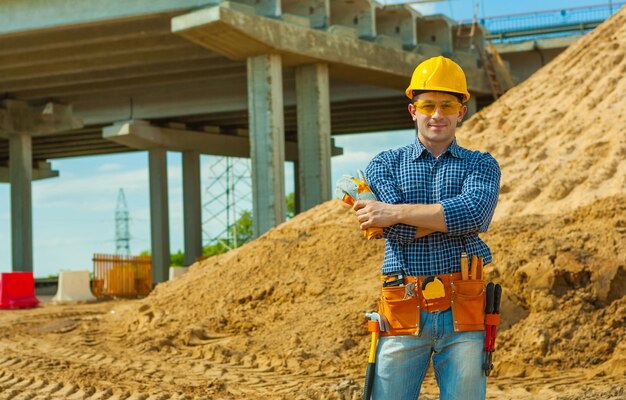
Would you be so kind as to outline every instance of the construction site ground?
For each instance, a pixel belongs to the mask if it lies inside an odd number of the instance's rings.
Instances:
[[[146,299],[66,306],[46,304],[31,310],[0,310],[0,399],[352,399],[360,399],[370,340],[363,313],[375,310],[380,290],[379,275],[384,253],[384,240],[364,240],[352,210],[336,199],[300,214],[240,248],[193,265],[185,275],[158,286]],[[493,263],[485,268],[486,278],[503,286],[501,321],[498,331],[493,375],[488,378],[487,399],[626,399],[626,133],[626,7],[528,79],[467,121],[456,135],[463,146],[493,153],[502,168],[501,198],[489,231],[481,236],[494,253]],[[420,399],[437,399],[439,393],[432,373],[428,374]]]

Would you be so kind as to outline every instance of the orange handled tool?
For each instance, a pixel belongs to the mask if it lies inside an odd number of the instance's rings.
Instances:
[[[372,338],[368,360],[368,366],[366,372],[366,377],[364,387],[363,400],[370,400],[371,396],[374,378],[376,358],[376,350],[380,332],[385,332],[389,331],[389,324],[384,316],[374,312],[366,312],[364,317],[368,318],[368,330],[372,333]]]
[[[472,255],[471,261],[470,274],[470,279],[476,280],[477,278],[478,258],[476,255]]]
[[[336,197],[348,205],[353,206],[357,200],[378,200],[368,185],[364,175],[362,171],[358,171],[359,178],[357,178],[345,175],[341,178],[339,180],[336,185]],[[382,228],[369,228],[364,231],[364,236],[369,240],[373,238],[382,238],[383,234]]]

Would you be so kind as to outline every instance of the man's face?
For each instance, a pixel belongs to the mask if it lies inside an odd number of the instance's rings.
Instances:
[[[424,145],[435,145],[442,146],[451,143],[454,138],[456,126],[463,118],[467,110],[466,106],[459,106],[458,98],[451,94],[440,92],[426,92],[420,94],[414,98],[414,103],[409,105],[408,109],[416,125],[418,132],[418,137]],[[415,108],[416,101],[421,102],[417,105],[423,106]],[[450,114],[451,110],[455,112]]]

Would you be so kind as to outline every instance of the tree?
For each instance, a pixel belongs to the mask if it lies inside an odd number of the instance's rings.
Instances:
[[[286,218],[289,219],[293,218],[296,214],[295,209],[295,194],[296,193],[292,192],[286,196]]]
[[[170,255],[170,265],[173,266],[185,266],[185,262],[183,250],[179,250],[175,253]]]

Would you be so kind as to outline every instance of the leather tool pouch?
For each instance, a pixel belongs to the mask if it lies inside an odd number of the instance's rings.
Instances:
[[[454,329],[456,332],[485,330],[485,280],[457,280],[451,283],[451,301]]]
[[[406,286],[394,286],[392,287],[383,287],[381,296],[379,300],[379,313],[388,319],[390,332],[381,332],[381,336],[418,335],[420,323],[420,310],[418,307],[418,299],[414,292],[407,296]]]

